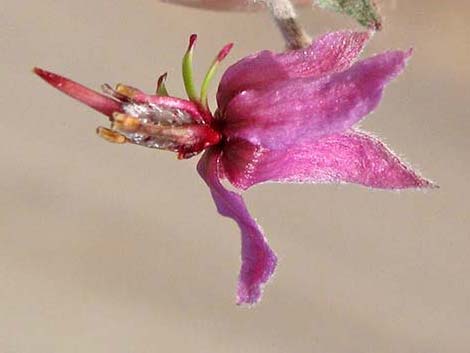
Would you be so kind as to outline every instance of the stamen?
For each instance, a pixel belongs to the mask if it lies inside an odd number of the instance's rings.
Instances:
[[[233,46],[233,43],[228,43],[230,44],[225,45],[214,60],[212,64],[208,70],[201,86],[200,101],[203,107],[208,109],[207,95],[208,97],[208,88],[211,81],[218,67],[221,62],[229,53]]]
[[[165,73],[159,77],[157,84],[156,95],[161,96],[169,96],[165,83],[167,78],[167,73]]]
[[[115,90],[116,93],[131,100],[132,100],[134,96],[140,93],[142,93],[140,90],[131,86],[125,85],[120,83],[116,85]]]
[[[183,58],[182,69],[185,89],[189,99],[192,101],[197,102],[199,101],[198,97],[193,78],[193,66],[192,61],[193,55],[193,51],[197,37],[197,34],[191,34],[189,41],[189,45],[187,50]]]
[[[112,115],[112,128],[127,133],[131,133],[136,132],[140,129],[141,123],[140,119],[137,118],[133,116],[117,112]]]
[[[128,142],[128,139],[123,135],[117,132],[107,128],[101,126],[97,128],[96,132],[98,136],[104,139],[109,142],[113,143],[122,144]]]
[[[129,97],[123,95],[119,93],[113,88],[108,84],[102,84],[101,87],[101,91],[105,94],[115,98],[120,101],[126,101],[126,102],[130,101]]]
[[[106,94],[112,96],[116,93],[115,90],[108,84],[106,83],[101,85],[101,91]]]

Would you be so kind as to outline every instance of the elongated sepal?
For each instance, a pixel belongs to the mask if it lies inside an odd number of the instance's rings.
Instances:
[[[242,305],[251,305],[255,304],[260,300],[264,286],[272,276],[277,263],[277,258],[275,254],[269,246],[261,228],[250,214],[241,195],[226,189],[223,185],[220,179],[221,177],[219,161],[221,156],[221,150],[214,148],[206,151],[200,160],[197,167],[199,173],[209,188],[219,213],[223,216],[233,219],[238,225],[241,231],[241,252],[242,264],[240,272],[237,293],[237,304]]]

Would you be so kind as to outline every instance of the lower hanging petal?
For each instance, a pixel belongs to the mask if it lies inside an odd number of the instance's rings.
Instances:
[[[234,141],[229,143],[225,146],[221,160],[225,175],[233,185],[244,190],[256,184],[264,182],[309,183],[354,183],[374,188],[387,189],[424,188],[436,187],[433,183],[423,178],[404,163],[389,149],[380,140],[358,131],[349,131],[342,134],[334,134],[318,139],[304,140],[284,150],[273,150],[263,149],[243,140]]]
[[[200,175],[209,187],[218,211],[222,215],[233,219],[238,225],[241,231],[241,235],[242,247],[241,251],[242,263],[237,292],[237,304],[255,304],[261,298],[263,285],[269,280],[273,273],[277,263],[277,257],[270,248],[260,227],[249,213],[241,196],[238,194],[228,190],[221,184],[219,176],[219,170],[220,149],[208,149],[199,162],[197,168]]]

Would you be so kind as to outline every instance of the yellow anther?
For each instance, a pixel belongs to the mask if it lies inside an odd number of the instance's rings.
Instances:
[[[133,116],[117,112],[114,112],[112,118],[112,127],[118,130],[125,132],[136,132],[140,129],[141,125],[141,123],[139,119]]]
[[[102,138],[109,142],[113,143],[122,144],[128,142],[127,138],[123,135],[118,132],[112,130],[104,127],[98,127],[96,131],[97,135]]]
[[[117,93],[121,95],[130,99],[132,99],[136,94],[140,92],[139,90],[133,87],[122,84],[117,84],[115,90]]]

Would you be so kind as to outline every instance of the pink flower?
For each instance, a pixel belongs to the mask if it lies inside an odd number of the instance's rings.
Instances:
[[[404,163],[376,138],[353,127],[379,104],[385,86],[403,70],[412,51],[389,51],[355,63],[371,34],[348,31],[330,33],[321,36],[306,49],[279,54],[263,51],[244,58],[229,68],[222,77],[217,94],[218,109],[212,114],[207,104],[207,87],[216,67],[229,52],[231,44],[224,47],[215,60],[204,80],[200,93],[196,92],[192,77],[192,54],[196,39],[195,35],[191,36],[189,47],[183,61],[183,75],[189,100],[169,97],[164,84],[165,75],[159,81],[156,95],[149,95],[129,86],[119,85],[114,89],[105,84],[104,89],[108,95],[102,95],[61,76],[39,69],[34,71],[54,87],[108,116],[111,121],[111,128],[98,127],[98,135],[112,142],[129,143],[178,152],[179,158],[188,158],[205,151],[198,165],[198,172],[209,187],[219,213],[236,221],[241,230],[242,250],[242,263],[237,292],[237,303],[254,304],[260,299],[263,285],[271,278],[277,262],[276,256],[269,246],[262,230],[249,213],[241,196],[225,188],[220,181],[225,178],[241,191],[263,182],[353,183],[380,189],[430,188],[434,185],[420,176]]]

